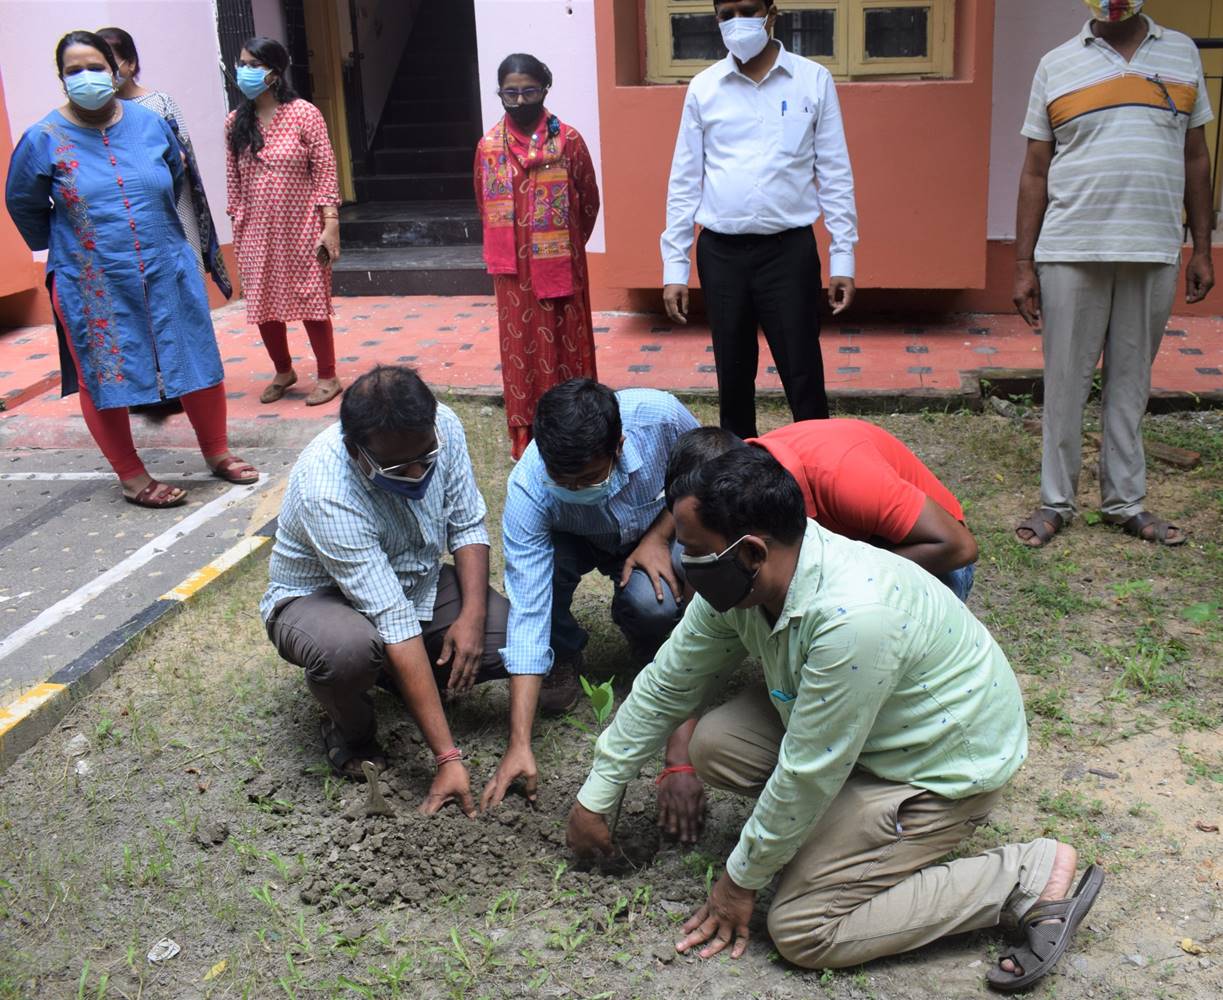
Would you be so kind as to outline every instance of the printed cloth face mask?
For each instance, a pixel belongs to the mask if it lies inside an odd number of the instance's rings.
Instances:
[[[735,556],[734,551],[748,536],[744,535],[720,553],[696,557],[681,555],[681,561],[687,581],[718,613],[724,613],[735,607],[751,593],[754,581],[760,570],[748,570]]]
[[[1127,20],[1137,15],[1144,5],[1144,0],[1084,0],[1096,20],[1108,22],[1118,22]]]
[[[769,36],[765,26],[767,18],[761,17],[736,17],[720,22],[719,26],[725,46],[740,62],[747,62],[760,53],[769,42]]]
[[[111,73],[98,70],[83,70],[66,78],[64,82],[65,91],[70,101],[75,105],[87,111],[95,111],[105,106],[114,95],[116,90],[114,77]]]
[[[405,467],[401,465],[382,468],[363,447],[357,445],[358,450],[370,465],[370,471],[365,473],[368,479],[378,487],[411,500],[419,500],[424,497],[436,469],[440,446],[406,465],[425,465],[425,471],[419,476],[415,477],[393,474],[388,470]]]
[[[243,65],[236,68],[236,81],[238,88],[247,99],[253,100],[268,89],[266,79],[268,72],[265,68]]]

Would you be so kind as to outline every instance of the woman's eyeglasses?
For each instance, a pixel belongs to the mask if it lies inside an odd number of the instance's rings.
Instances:
[[[498,94],[504,102],[511,102],[524,101],[529,104],[537,102],[543,95],[545,89],[537,87],[530,87],[522,89],[510,88],[499,89]]]

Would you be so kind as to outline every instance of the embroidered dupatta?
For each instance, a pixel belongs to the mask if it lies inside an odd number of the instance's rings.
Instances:
[[[518,274],[518,255],[515,241],[516,225],[525,225],[529,230],[529,271],[534,292],[539,300],[573,296],[575,287],[570,221],[569,177],[564,128],[556,117],[546,114],[541,127],[529,138],[517,134],[502,118],[481,140],[479,148],[480,180],[485,263],[489,274]],[[528,178],[531,219],[524,223],[515,218],[513,157]]]

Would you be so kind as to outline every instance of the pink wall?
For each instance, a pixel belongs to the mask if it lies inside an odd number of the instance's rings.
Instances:
[[[1077,34],[1089,16],[1086,6],[1067,0],[1025,0],[1021,3],[1000,3],[996,6],[994,45],[993,110],[990,140],[990,172],[988,234],[990,239],[1013,239],[1018,182],[1027,142],[1020,134],[1034,73],[1041,57],[1048,51]]]
[[[548,108],[579,131],[590,148],[604,200],[598,223],[587,249],[594,254],[605,250],[604,219],[609,211],[634,211],[632,203],[609,204],[603,186],[601,135],[600,129],[598,64],[596,56],[595,0],[474,0],[479,52],[479,73],[484,124],[487,130],[503,113],[497,94],[496,71],[504,56],[516,52],[529,52],[543,61],[553,73],[554,88],[548,99]]]
[[[225,209],[225,182],[223,124],[227,111],[221,80],[215,16],[211,0],[121,0],[106,2],[0,0],[0,69],[3,73],[9,124],[14,140],[47,112],[65,102],[56,71],[53,51],[58,40],[66,31],[114,25],[129,31],[137,44],[142,64],[141,82],[149,88],[163,90],[172,95],[181,106],[194,142],[221,243],[231,242],[232,235]]]

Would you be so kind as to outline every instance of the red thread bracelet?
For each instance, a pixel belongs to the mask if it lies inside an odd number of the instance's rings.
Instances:
[[[452,747],[451,749],[440,754],[435,755],[435,768],[440,769],[440,767],[450,762],[462,760],[462,751],[457,747]]]
[[[673,774],[682,773],[696,774],[696,770],[694,766],[690,764],[677,765],[665,767],[661,773],[656,777],[655,782],[656,786],[661,784],[666,778]]]

